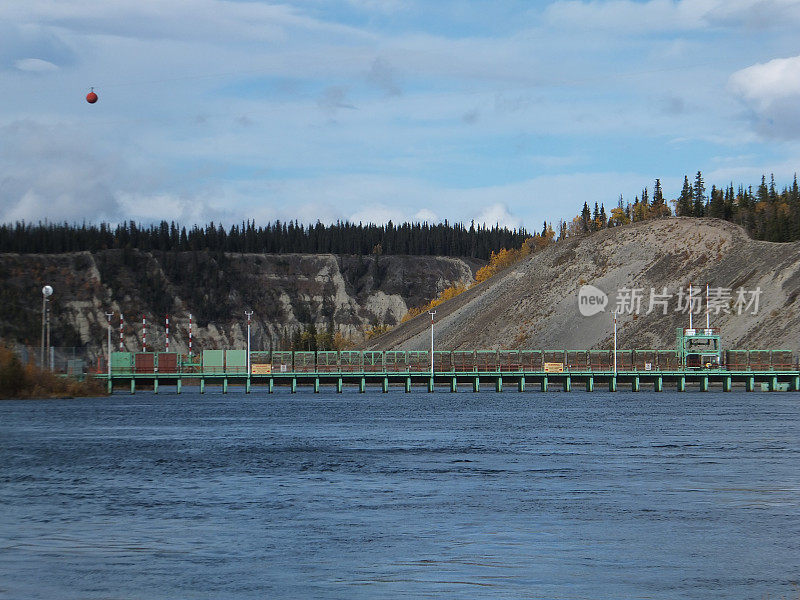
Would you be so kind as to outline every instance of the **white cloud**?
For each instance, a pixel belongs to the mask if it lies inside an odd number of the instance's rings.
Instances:
[[[730,80],[731,88],[744,99],[759,109],[764,109],[780,98],[795,97],[800,95],[800,56],[787,58],[775,59],[763,64],[757,64],[738,71],[731,76]]]
[[[761,64],[757,64],[734,73],[729,79],[729,87],[734,94],[738,95],[752,111],[756,129],[762,134],[770,137],[791,138],[800,136],[800,55],[796,57],[777,59]]]
[[[77,0],[69,2],[59,2],[51,0],[28,0],[24,2],[7,2],[0,4],[0,19],[21,24],[44,24],[76,32],[95,35],[110,35],[146,39],[160,38],[189,40],[224,41],[234,34],[237,40],[286,41],[291,30],[305,30],[320,35],[364,36],[360,30],[336,23],[320,21],[289,5],[248,2],[228,2],[220,0],[151,0],[147,2],[136,2],[128,0],[110,0],[99,3],[89,0]]]
[[[544,13],[549,25],[566,28],[572,27],[587,30],[637,31],[641,34],[653,31],[673,31],[677,29],[695,29],[703,26],[702,17],[710,9],[719,4],[720,0],[684,0],[677,2],[670,0],[651,0],[647,2],[636,2],[632,0],[589,1],[575,0],[562,0],[549,5]]]
[[[476,223],[483,224],[489,226],[498,225],[510,228],[517,228],[522,226],[522,221],[511,213],[508,208],[504,203],[495,203],[487,207],[479,213],[475,219]]]
[[[26,58],[15,61],[15,67],[21,71],[39,73],[57,70],[58,66],[48,61],[36,58]]]
[[[790,27],[794,24],[800,23],[800,4],[795,0],[728,0],[719,3],[708,11],[706,18],[710,23],[731,26],[743,25],[752,29],[760,29],[780,27]]]
[[[640,35],[656,31],[668,32],[697,30],[712,27],[734,27],[763,28],[784,27],[800,22],[800,4],[795,0],[652,0],[644,2],[629,0],[561,0],[548,6],[544,14],[551,26],[596,31],[623,31]]]
[[[406,7],[406,2],[403,0],[346,0],[349,4],[359,9],[371,11],[376,11],[388,13],[394,13]]]
[[[36,221],[45,219],[70,221],[86,218],[91,220],[110,219],[120,216],[121,212],[113,194],[114,180],[120,176],[118,158],[113,152],[105,155],[95,153],[91,141],[86,134],[78,129],[62,125],[45,125],[31,121],[18,121],[0,128],[0,136],[4,142],[0,147],[0,172],[4,174],[0,191],[0,220],[7,221],[21,220]]]
[[[348,220],[355,223],[372,223],[376,224],[385,223],[391,220],[396,223],[409,220],[404,214],[404,212],[396,207],[387,206],[385,205],[375,204],[363,207],[349,216]]]
[[[417,212],[414,216],[413,220],[415,221],[431,223],[435,223],[439,222],[437,215],[429,209],[423,208]]]

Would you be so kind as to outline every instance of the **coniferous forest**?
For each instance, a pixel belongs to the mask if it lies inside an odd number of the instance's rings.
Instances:
[[[756,188],[740,186],[735,190],[733,184],[719,188],[713,185],[707,194],[701,171],[697,171],[693,182],[686,176],[681,193],[675,202],[677,215],[686,216],[719,218],[734,222],[744,227],[754,239],[779,242],[800,240],[800,195],[796,174],[791,186],[778,191],[773,174],[768,181],[764,175]]]
[[[327,225],[318,222],[314,225],[278,221],[258,227],[253,220],[226,228],[220,224],[195,225],[188,229],[174,222],[144,225],[131,221],[117,225],[106,224],[28,223],[0,224],[0,252],[33,253],[57,253],[114,249],[136,249],[144,251],[202,251],[252,253],[323,253],[365,255],[369,254],[457,256],[488,260],[501,249],[519,248],[531,235],[526,230],[495,226],[438,223],[368,224],[343,222]],[[556,237],[561,238],[588,233],[596,230],[670,215],[719,218],[739,224],[755,239],[779,242],[800,240],[800,193],[796,175],[791,186],[778,190],[773,176],[768,180],[764,175],[756,188],[730,185],[708,188],[699,170],[691,181],[686,175],[680,194],[671,201],[666,201],[659,178],[655,180],[652,193],[645,187],[632,203],[621,198],[608,214],[604,204],[594,202],[594,211],[586,201],[582,211],[569,222],[561,220],[556,230]],[[545,222],[542,235],[550,228]]]
[[[692,180],[686,175],[680,194],[668,203],[664,198],[660,180],[656,180],[651,194],[646,186],[633,202],[625,202],[621,196],[608,216],[604,205],[595,203],[593,212],[588,203],[584,203],[582,211],[570,223],[560,222],[559,237],[591,232],[599,229],[673,215],[688,217],[706,217],[723,219],[740,225],[755,239],[777,242],[800,241],[800,194],[796,174],[791,185],[778,191],[773,174],[769,180],[764,175],[756,188],[739,185],[736,189],[732,183],[722,187],[712,185],[708,191],[702,172],[698,171]]]
[[[86,225],[20,222],[0,225],[0,252],[33,253],[57,253],[114,249],[136,249],[144,251],[201,251],[251,253],[322,253],[364,255],[372,254],[454,256],[488,259],[493,251],[520,246],[529,236],[525,230],[494,226],[451,224],[447,221],[436,224],[421,223],[385,224],[380,225],[343,222],[327,225],[318,222],[307,227],[297,222],[276,222],[261,226],[249,221],[226,229],[221,225],[194,226],[189,229],[167,221],[147,226],[131,222],[113,226],[105,223]]]

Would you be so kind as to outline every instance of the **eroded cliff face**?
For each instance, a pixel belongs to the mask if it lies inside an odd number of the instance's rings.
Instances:
[[[251,340],[253,349],[266,349],[310,323],[323,332],[330,327],[357,340],[370,325],[396,325],[410,307],[427,303],[447,286],[470,283],[481,262],[467,259],[415,256],[368,256],[229,254],[198,252],[164,253],[129,250],[109,250],[58,255],[0,255],[0,336],[18,343],[37,345],[40,339],[41,287],[47,283],[56,289],[52,299],[53,343],[58,346],[104,346],[106,339],[106,312],[114,311],[114,344],[118,344],[119,312],[125,316],[124,345],[130,351],[141,347],[142,316],[148,320],[148,346],[164,350],[164,316],[170,314],[170,349],[185,352],[188,346],[188,315],[192,313],[194,348],[244,347],[246,332],[244,310],[254,310]]]
[[[557,243],[437,308],[436,340],[440,349],[507,348],[548,349],[605,349],[611,346],[613,327],[610,311],[616,306],[622,290],[640,290],[641,298],[639,310],[619,314],[619,347],[632,349],[675,348],[675,328],[688,325],[688,315],[678,310],[678,290],[692,283],[703,290],[708,283],[713,288],[731,290],[730,298],[720,310],[711,316],[712,326],[720,328],[725,348],[800,349],[800,243],[774,243],[751,240],[741,228],[724,220],[671,218],[601,232]],[[426,349],[430,344],[429,322],[426,316],[411,320],[367,345],[376,349]],[[578,304],[578,290],[587,283],[610,295],[605,311],[592,316],[582,316]],[[751,292],[760,291],[757,313],[752,305],[738,314],[737,289],[748,291],[745,300],[752,300]],[[650,310],[650,293],[663,294],[664,287],[671,296],[666,313],[658,303]],[[705,325],[703,313],[694,318],[697,326]]]

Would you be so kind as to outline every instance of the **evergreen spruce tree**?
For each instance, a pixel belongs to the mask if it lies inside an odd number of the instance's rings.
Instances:
[[[678,216],[694,216],[693,208],[693,191],[688,179],[688,176],[685,176],[682,191],[676,202],[676,212]]]
[[[654,186],[653,199],[653,205],[659,205],[664,203],[663,193],[661,184],[660,179],[656,178]]]
[[[724,218],[725,214],[725,199],[723,190],[718,190],[715,185],[712,185],[711,194],[710,192],[709,208],[707,216],[715,218]]]
[[[693,216],[697,217],[701,217],[705,215],[705,210],[707,201],[705,185],[703,180],[701,171],[698,171],[696,175],[693,190]]]
[[[591,212],[586,201],[584,204],[581,214],[581,224],[583,232],[586,233],[590,231]]]

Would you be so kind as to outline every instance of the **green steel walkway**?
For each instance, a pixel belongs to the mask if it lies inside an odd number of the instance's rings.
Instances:
[[[116,373],[95,375],[98,379],[107,381],[108,389],[124,389],[134,393],[138,389],[148,389],[158,394],[159,387],[170,386],[180,395],[183,385],[198,385],[202,394],[210,386],[221,388],[222,393],[227,393],[230,386],[243,386],[244,392],[259,391],[271,393],[278,387],[295,393],[299,386],[313,388],[315,393],[326,387],[341,393],[345,386],[357,387],[362,394],[369,388],[387,392],[392,388],[401,388],[406,392],[421,387],[431,392],[469,390],[476,392],[486,389],[501,392],[506,388],[519,391],[578,390],[638,391],[648,389],[658,392],[668,389],[683,391],[694,389],[705,391],[712,389],[728,392],[735,390],[750,391],[761,389],[772,391],[800,391],[800,371],[794,370],[736,371],[722,370],[639,371],[594,371],[545,372],[496,371],[486,372],[436,372],[432,378],[431,372],[289,372],[261,374],[207,372],[189,373]]]

